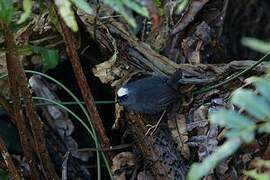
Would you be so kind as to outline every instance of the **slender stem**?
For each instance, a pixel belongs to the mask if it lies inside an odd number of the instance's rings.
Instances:
[[[199,89],[201,90],[196,90],[191,94],[196,95],[207,92],[220,87],[234,80],[248,72],[255,68],[257,66],[268,58],[270,54],[270,52],[268,53],[262,57],[262,58],[252,65],[244,70],[240,72],[234,76],[232,76],[232,77],[225,80],[219,83],[212,86],[209,86],[205,88]]]
[[[58,101],[60,102],[56,102],[63,105],[78,105],[78,103],[79,102],[69,101],[71,102],[66,102]],[[97,103],[97,105],[100,104],[115,104],[115,102],[113,101],[94,101],[96,105]],[[40,102],[42,103],[33,103],[37,106],[39,106],[52,105],[52,103],[44,102]],[[85,104],[85,102],[81,101],[79,103],[81,104]]]
[[[43,100],[45,101],[49,101],[49,102],[54,104],[57,105],[65,110],[75,117],[86,129],[87,131],[93,139],[97,148],[100,148],[97,137],[95,133],[94,128],[93,130],[92,128],[93,132],[89,129],[89,127],[85,124],[81,118],[80,118],[74,113],[71,110],[64,106],[60,104],[53,100],[42,97],[33,97],[33,99]],[[98,176],[100,176],[100,170],[101,164],[100,159],[100,155],[99,151],[96,151],[97,161]],[[107,161],[103,151],[101,153],[103,157],[107,168],[109,168],[110,167]],[[108,169],[109,174],[112,178],[112,175],[110,169]]]
[[[32,97],[33,100],[40,100],[47,101],[51,104],[57,105],[58,106],[63,109],[69,113],[79,121],[87,130],[89,134],[90,134],[93,139],[94,141],[95,139],[95,138],[92,131],[89,128],[79,116],[78,116],[72,111],[68,108],[61,104],[56,101],[54,101],[50,99],[42,97]]]

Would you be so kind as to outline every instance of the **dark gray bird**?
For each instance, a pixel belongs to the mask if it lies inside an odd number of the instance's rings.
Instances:
[[[125,107],[125,108],[139,112],[150,114],[156,113],[165,110],[167,106],[176,100],[179,94],[174,87],[176,86],[171,79],[166,77],[160,76],[150,76],[128,83],[120,88],[117,92],[118,100],[119,104]]]

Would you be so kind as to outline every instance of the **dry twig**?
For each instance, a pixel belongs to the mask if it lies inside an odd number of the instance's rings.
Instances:
[[[0,138],[0,151],[4,160],[8,170],[13,178],[15,179],[13,180],[20,180],[20,175],[16,168],[8,151],[6,147],[5,143],[1,137]]]

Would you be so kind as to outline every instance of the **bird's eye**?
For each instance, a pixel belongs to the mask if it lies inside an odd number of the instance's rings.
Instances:
[[[120,98],[124,100],[128,99],[128,95],[125,95]]]
[[[119,98],[119,102],[122,103],[127,101],[128,99],[128,95],[124,95],[120,97]]]

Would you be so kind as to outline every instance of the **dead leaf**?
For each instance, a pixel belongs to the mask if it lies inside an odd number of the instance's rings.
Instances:
[[[168,126],[171,132],[173,140],[177,143],[177,150],[187,159],[191,158],[190,157],[190,150],[186,142],[188,141],[188,134],[186,128],[186,121],[185,116],[181,114],[177,114],[175,118],[170,117],[168,122]]]
[[[136,160],[136,156],[133,153],[129,152],[124,152],[117,154],[113,159],[112,172],[116,180],[124,180],[126,179],[126,175],[130,175],[134,169],[137,162]]]

